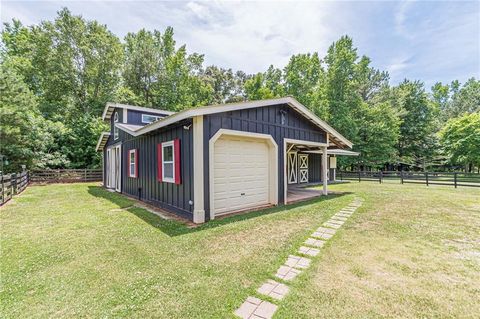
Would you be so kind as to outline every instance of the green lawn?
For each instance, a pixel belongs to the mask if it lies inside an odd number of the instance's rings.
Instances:
[[[352,183],[331,186],[332,190],[346,192],[342,195],[325,197],[306,203],[256,212],[220,220],[192,229],[172,221],[165,221],[140,208],[133,208],[130,200],[103,190],[95,184],[64,184],[30,187],[0,210],[1,244],[0,268],[1,274],[0,313],[3,318],[57,317],[229,318],[237,307],[266,280],[270,279],[289,254],[293,254],[313,230],[353,199],[355,194],[366,199],[363,205],[314,259],[313,264],[292,283],[290,294],[281,302],[275,318],[416,317],[476,317],[480,311],[480,189],[388,184],[379,185],[373,182]]]

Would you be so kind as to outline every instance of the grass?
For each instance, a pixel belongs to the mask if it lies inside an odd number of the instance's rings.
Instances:
[[[0,210],[1,249],[0,270],[1,277],[0,312],[3,318],[87,317],[228,318],[247,296],[256,294],[256,289],[275,272],[289,254],[294,253],[313,230],[353,199],[354,193],[366,199],[363,205],[313,261],[312,266],[291,284],[291,292],[280,305],[276,318],[413,317],[473,317],[479,313],[480,279],[480,189],[384,184],[352,182],[348,184],[332,185],[331,190],[344,191],[344,195],[324,197],[305,203],[241,215],[214,221],[193,229],[173,221],[166,221],[142,209],[133,207],[130,200],[102,189],[95,184],[62,184],[30,187]]]

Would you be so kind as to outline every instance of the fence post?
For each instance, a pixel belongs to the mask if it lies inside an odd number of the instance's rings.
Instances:
[[[403,168],[400,173],[401,183],[402,184],[404,184],[404,181]]]
[[[4,172],[2,171],[1,179],[2,189],[2,199],[1,204],[5,203],[4,202],[5,196],[4,181]]]
[[[428,172],[425,172],[426,186],[429,186]]]
[[[18,194],[17,193],[16,187],[17,183],[17,178],[16,180],[17,175],[16,173],[12,173],[11,176],[11,181],[12,195]]]
[[[382,183],[383,173],[381,170],[379,173],[379,183],[381,184]]]
[[[87,179],[87,170],[85,167],[84,172],[84,180],[86,183]]]
[[[360,183],[361,181],[361,173],[359,169],[358,174],[358,179]]]
[[[454,187],[457,188],[457,172],[454,172]]]

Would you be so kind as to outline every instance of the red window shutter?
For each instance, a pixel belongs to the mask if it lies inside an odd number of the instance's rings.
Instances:
[[[157,145],[157,180],[160,182],[162,182],[162,144],[160,143],[158,144]]]
[[[135,178],[138,178],[138,149],[135,149],[134,152],[135,156],[134,154],[135,166]]]
[[[180,145],[180,139],[175,139],[174,142],[174,160],[175,180],[175,184],[181,184],[181,169],[180,171],[181,166],[181,162]]]

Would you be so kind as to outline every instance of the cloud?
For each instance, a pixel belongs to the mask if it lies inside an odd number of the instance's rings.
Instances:
[[[56,16],[56,12],[66,5],[75,14],[80,14],[87,19],[94,19],[104,24],[122,39],[129,32],[135,32],[142,28],[164,30],[168,25],[173,27],[178,45],[187,44],[187,51],[204,53],[206,63],[253,73],[264,71],[270,64],[282,68],[293,54],[317,51],[323,57],[330,44],[346,34],[352,37],[360,55],[370,56],[374,67],[389,71],[394,84],[406,78],[425,80],[428,86],[435,81],[449,82],[457,77],[461,82],[472,76],[480,77],[480,1],[447,2],[407,1],[399,3],[386,1],[366,2],[350,1],[332,2],[278,1],[274,2],[204,1],[189,0],[189,2],[123,1],[1,1],[1,21],[8,21],[13,17],[19,18],[24,24],[35,24],[45,19],[50,20]]]

